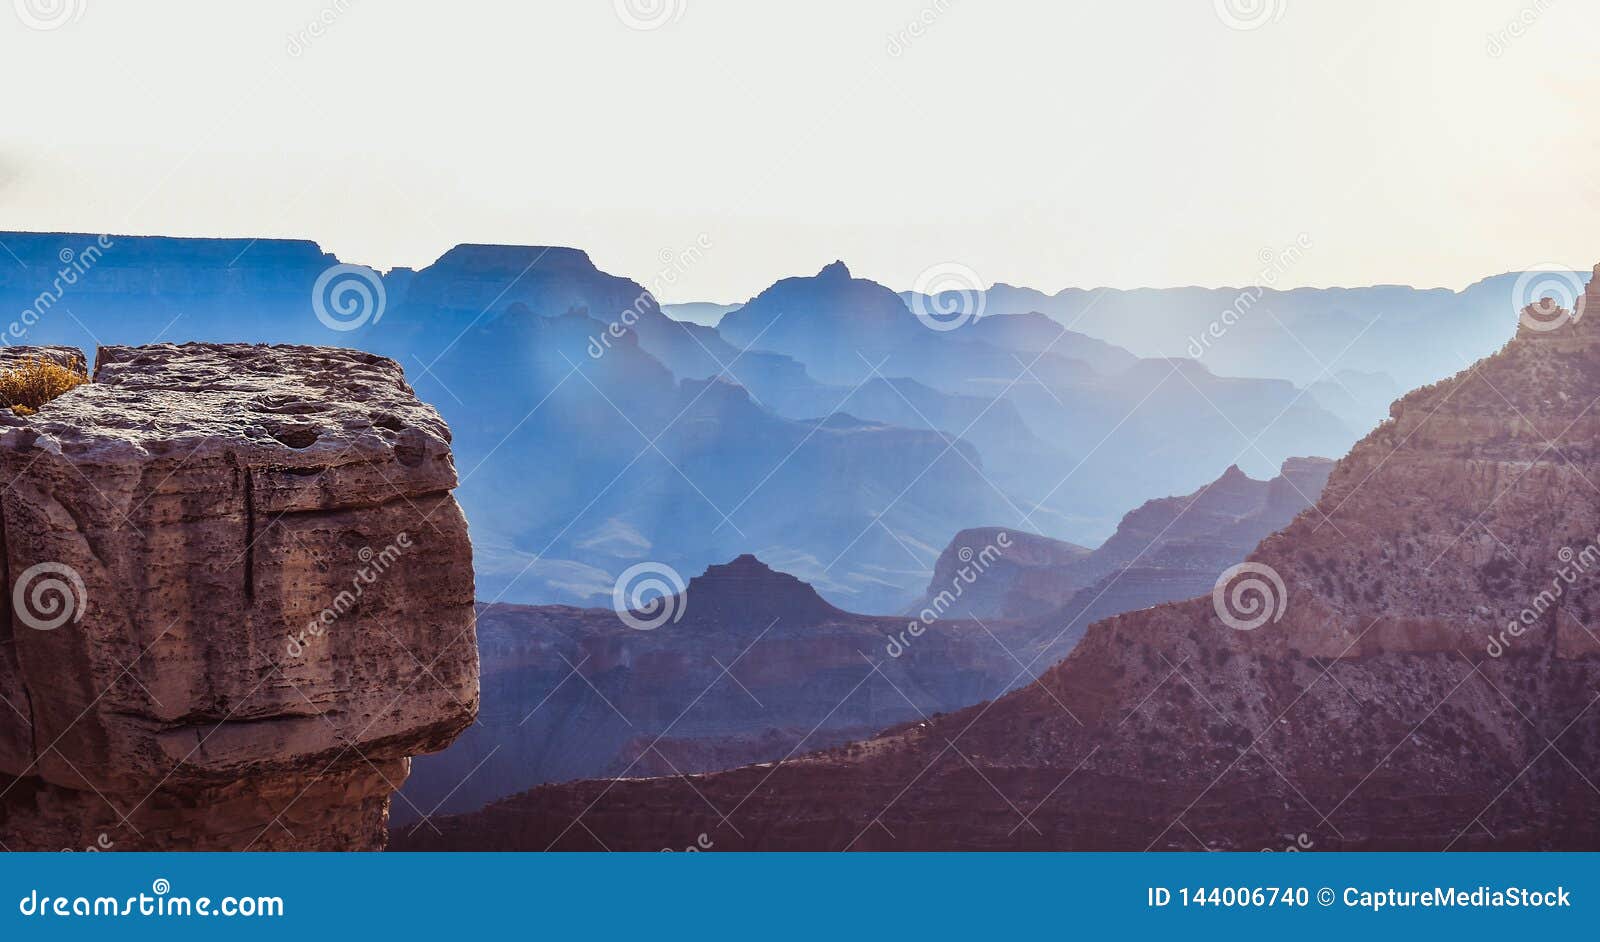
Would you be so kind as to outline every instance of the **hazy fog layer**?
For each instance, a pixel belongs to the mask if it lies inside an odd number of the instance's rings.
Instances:
[[[1259,280],[1260,254],[1307,236],[1314,247],[1279,283],[1462,285],[1489,273],[1555,263],[1588,270],[1597,133],[1582,104],[1595,101],[1600,67],[1592,53],[1600,6],[1539,0],[1308,3],[1285,0],[1088,3],[821,0],[798,6],[699,0],[485,3],[457,11],[430,3],[333,0],[135,5],[75,0],[25,0],[0,14],[0,69],[10,89],[0,130],[0,201],[7,229],[310,237],[347,259],[381,267],[428,264],[450,245],[466,241],[585,246],[601,267],[644,281],[665,300],[742,300],[778,278],[845,257],[859,275],[908,289],[928,265],[958,261],[988,281],[1040,286],[1236,284]],[[714,249],[671,281],[657,277],[662,256],[706,240]]]

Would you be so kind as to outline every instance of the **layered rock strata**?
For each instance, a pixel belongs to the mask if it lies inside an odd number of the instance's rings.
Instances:
[[[0,842],[12,850],[115,845],[117,849],[378,849],[384,842],[389,796],[407,776],[410,756],[443,748],[476,716],[478,689],[470,549],[465,522],[450,493],[456,482],[448,429],[434,410],[416,399],[396,363],[371,354],[316,346],[162,345],[99,348],[93,379],[23,419],[0,413],[0,531],[8,604],[0,625]]]

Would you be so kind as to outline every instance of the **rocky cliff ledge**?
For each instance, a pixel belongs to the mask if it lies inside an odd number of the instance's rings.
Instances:
[[[450,493],[456,482],[447,426],[433,409],[417,400],[394,361],[357,351],[301,346],[166,345],[100,348],[93,379],[24,419],[0,412],[0,562],[10,596],[0,623],[0,839],[7,850],[80,848],[233,850],[382,848],[390,794],[406,779],[411,756],[445,747],[477,715],[478,677],[470,551],[465,520]],[[82,370],[82,363],[53,348],[37,351]]]

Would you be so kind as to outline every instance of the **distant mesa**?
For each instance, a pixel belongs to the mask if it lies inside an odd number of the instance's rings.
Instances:
[[[822,599],[813,587],[790,574],[776,571],[751,554],[743,554],[726,564],[709,566],[702,575],[690,579],[685,594],[686,607],[694,609],[697,618],[728,625],[753,615],[767,615],[799,624],[811,624],[847,614]]]

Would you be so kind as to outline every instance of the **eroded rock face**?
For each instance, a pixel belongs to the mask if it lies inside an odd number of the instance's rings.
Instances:
[[[356,351],[317,346],[166,345],[100,348],[93,381],[45,405],[29,420],[0,415],[0,473],[10,484],[0,497],[6,584],[14,593],[0,628],[0,796],[0,840],[13,850],[93,846],[103,833],[119,849],[377,849],[383,845],[389,795],[405,779],[411,755],[442,749],[474,718],[479,700],[470,552],[465,521],[449,491],[457,484],[447,428],[435,411],[417,400],[393,361]]]

